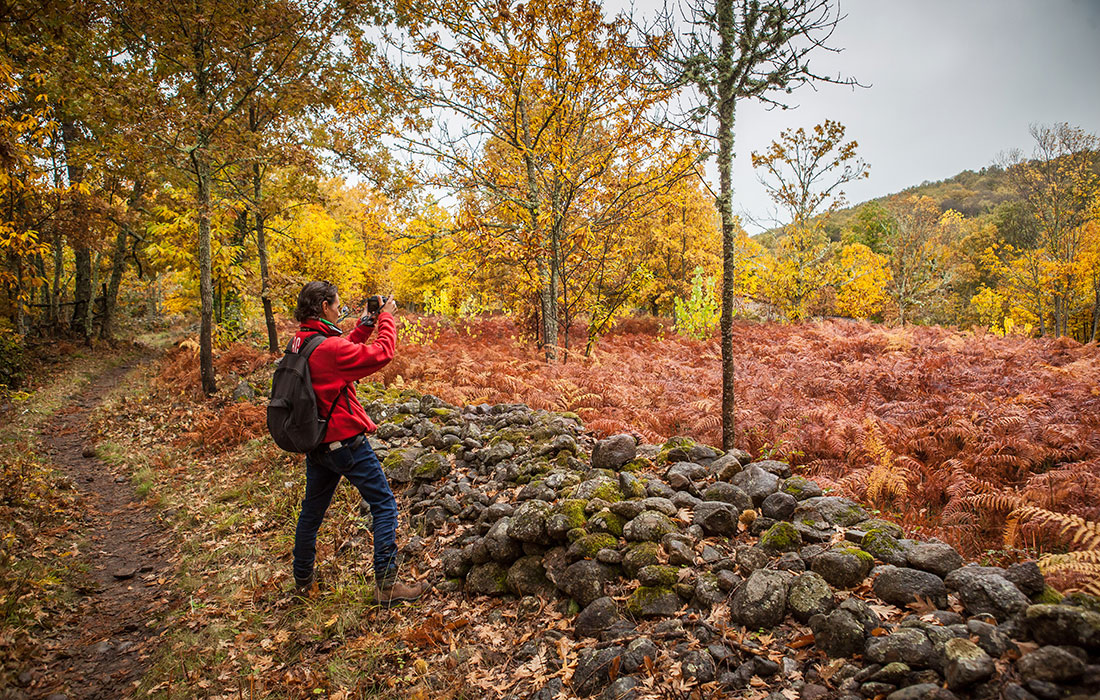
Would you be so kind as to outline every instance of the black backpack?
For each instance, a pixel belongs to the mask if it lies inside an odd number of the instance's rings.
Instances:
[[[316,333],[304,342],[297,352],[293,352],[294,338],[288,344],[285,355],[279,362],[274,373],[270,400],[267,409],[267,426],[276,444],[287,452],[308,453],[317,448],[324,438],[328,422],[339,399],[347,389],[347,384],[337,396],[324,419],[319,418],[316,396],[312,384],[308,360],[311,354],[327,338],[321,333]]]

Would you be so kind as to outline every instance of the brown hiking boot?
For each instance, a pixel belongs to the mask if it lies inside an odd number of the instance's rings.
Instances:
[[[295,583],[293,591],[293,595],[305,598],[312,598],[317,594],[319,589],[316,575],[311,573],[308,579],[302,580],[295,577]]]
[[[422,583],[418,584],[408,585],[398,582],[393,582],[386,588],[376,587],[375,594],[375,602],[383,607],[388,608],[404,602],[411,602],[420,598],[426,592],[426,585]]]

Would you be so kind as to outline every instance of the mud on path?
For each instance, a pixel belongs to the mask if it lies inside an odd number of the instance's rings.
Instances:
[[[61,624],[46,645],[45,659],[34,671],[33,697],[76,700],[131,698],[153,655],[158,638],[157,613],[169,603],[167,584],[171,575],[170,539],[153,511],[136,496],[127,473],[96,458],[89,426],[91,412],[138,360],[108,370],[93,380],[43,427],[40,438],[42,454],[73,480],[84,506],[81,557],[88,570],[88,584],[73,616]]]

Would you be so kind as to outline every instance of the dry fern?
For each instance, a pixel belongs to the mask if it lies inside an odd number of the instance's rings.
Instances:
[[[1064,554],[1046,554],[1039,558],[1038,565],[1044,576],[1067,576],[1075,582],[1068,590],[1081,590],[1093,595],[1100,595],[1100,522],[1087,520],[1077,515],[1053,512],[1039,507],[1027,506],[1015,509],[1007,518],[1004,536],[1006,547],[1014,546],[1019,535],[1020,525],[1029,522],[1059,526],[1059,536],[1069,538],[1070,546],[1081,548]]]

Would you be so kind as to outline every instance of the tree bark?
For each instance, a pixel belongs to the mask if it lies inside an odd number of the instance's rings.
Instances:
[[[100,337],[104,340],[111,340],[113,336],[113,322],[117,307],[117,299],[122,276],[125,270],[125,247],[130,235],[130,229],[127,224],[119,228],[112,254],[112,266],[104,301],[104,311],[100,331]],[[131,212],[137,209],[143,195],[144,183],[142,179],[136,179],[128,203],[128,207]]]
[[[213,293],[212,276],[211,233],[210,221],[211,215],[211,176],[207,150],[209,143],[209,135],[200,129],[197,141],[197,147],[192,151],[191,156],[197,184],[198,206],[198,259],[200,271],[200,374],[202,389],[207,396],[211,395],[217,390],[212,358]]]
[[[255,227],[261,278],[261,297],[268,337],[269,351],[276,354],[279,349],[278,335],[273,314],[270,290],[270,276],[266,241],[265,220],[261,205],[261,191],[262,181],[259,164],[253,164],[253,184]]]
[[[545,361],[551,364],[556,358],[558,337],[557,280],[557,267],[551,244],[545,247],[551,248],[550,261],[544,253],[540,253],[536,263],[540,281],[541,330]],[[524,100],[520,96],[519,107],[524,143],[524,151],[523,155],[526,169],[528,192],[528,209],[530,216],[533,236],[537,241],[541,227],[539,220],[540,197],[534,159],[531,152],[530,119]]]
[[[722,448],[727,451],[735,447],[735,404],[734,383],[735,369],[733,359],[732,324],[734,311],[736,251],[736,245],[732,203],[732,178],[734,147],[735,98],[733,81],[727,77],[718,85],[718,166],[720,186],[718,204],[721,220],[723,252],[722,308],[720,322],[722,369]],[[718,28],[721,36],[720,59],[732,65],[736,38],[734,29],[732,0],[718,0],[716,7]]]
[[[86,341],[90,340],[90,304],[92,292],[91,267],[91,251],[87,240],[89,236],[88,223],[82,195],[72,189],[82,183],[84,175],[83,165],[78,163],[74,153],[75,146],[80,137],[76,123],[66,118],[61,121],[61,133],[70,193],[73,236],[71,240],[74,249],[75,269],[73,309],[70,321],[70,328],[78,335],[82,336]]]

